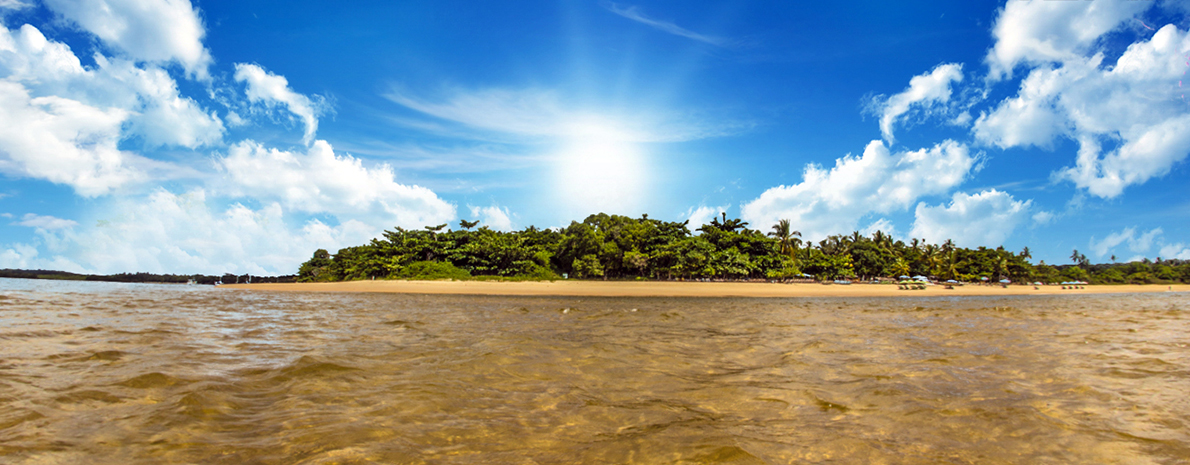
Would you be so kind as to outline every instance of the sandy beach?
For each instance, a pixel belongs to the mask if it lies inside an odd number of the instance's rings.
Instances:
[[[996,286],[976,285],[959,286],[949,289],[942,285],[931,285],[922,290],[902,290],[892,284],[803,284],[647,281],[643,282],[605,281],[504,282],[458,281],[414,281],[384,280],[323,283],[258,284],[223,285],[219,288],[276,291],[431,294],[525,296],[657,297],[866,297],[1056,295],[1158,292],[1190,292],[1190,285],[1087,285],[1080,289],[1065,289],[1058,285],[1041,286],[1023,285]]]

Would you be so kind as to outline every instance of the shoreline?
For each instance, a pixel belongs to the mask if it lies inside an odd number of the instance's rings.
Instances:
[[[574,280],[514,282],[470,281],[417,281],[384,280],[380,281],[355,281],[324,283],[242,284],[229,284],[218,286],[225,289],[296,292],[383,293],[451,295],[589,297],[873,297],[967,296],[1072,295],[1171,292],[1190,292],[1190,285],[1087,285],[1080,289],[1064,289],[1059,285],[1042,285],[1036,289],[1031,285],[1010,285],[1006,288],[998,286],[966,285],[947,290],[944,285],[932,285],[923,290],[902,290],[891,284],[796,284],[717,282],[635,281],[586,281]]]

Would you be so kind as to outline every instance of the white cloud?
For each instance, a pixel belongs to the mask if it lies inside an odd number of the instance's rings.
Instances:
[[[1190,52],[1190,35],[1170,24],[1158,30],[1149,40],[1131,44],[1113,66],[1103,66],[1103,55],[1069,58],[1056,68],[1044,67],[1033,70],[1023,82],[1019,94],[1004,101],[990,113],[982,114],[974,124],[977,140],[1004,148],[1030,145],[1048,147],[1056,137],[1065,137],[1078,142],[1080,147],[1075,166],[1055,171],[1055,179],[1068,180],[1092,194],[1104,198],[1117,197],[1128,187],[1165,174],[1190,154],[1190,115],[1185,112],[1186,104],[1177,85],[1186,70],[1185,56]],[[1093,2],[1084,5],[1112,5],[1144,2]],[[1104,144],[1115,146],[1104,151]]]
[[[214,145],[221,142],[224,131],[223,123],[213,112],[207,113],[193,99],[181,96],[174,80],[161,68],[139,68],[127,60],[107,60],[98,58],[97,80],[112,90],[107,93],[108,98],[116,101],[122,90],[126,94],[115,103],[131,110],[129,133],[142,136],[146,145],[151,148],[171,145],[192,148]]]
[[[26,244],[11,244],[4,248],[0,253],[0,267],[10,269],[31,269],[30,262],[36,258],[38,252],[34,246]]]
[[[33,83],[60,83],[72,77],[86,73],[79,60],[66,44],[49,40],[35,27],[25,24],[16,31],[11,31],[0,24],[0,71],[5,79],[11,81],[27,81]],[[64,90],[68,86],[56,85],[51,90]]]
[[[1028,217],[1031,201],[1017,201],[1008,193],[992,189],[972,195],[960,192],[954,194],[949,205],[930,206],[920,202],[915,209],[915,223],[910,233],[912,237],[924,238],[927,242],[942,243],[949,239],[962,247],[993,246],[1002,245],[1020,223]]]
[[[861,234],[868,236],[872,236],[875,232],[879,231],[889,236],[895,236],[896,232],[896,228],[890,221],[885,218],[880,218],[860,230]]]
[[[579,140],[595,139],[607,142],[677,142],[727,136],[751,129],[754,125],[750,122],[713,120],[691,113],[655,113],[638,109],[627,113],[608,111],[580,110],[584,105],[563,100],[556,92],[537,89],[514,90],[490,89],[475,91],[456,90],[437,102],[414,97],[394,89],[384,96],[391,101],[424,114],[477,129],[522,137]],[[420,129],[431,129],[421,124]]]
[[[48,215],[39,215],[30,213],[23,216],[21,221],[15,223],[22,226],[44,229],[45,230],[67,229],[79,225],[75,221],[53,217]]]
[[[623,7],[614,3],[604,3],[604,7],[609,11],[620,16],[646,25],[658,30],[674,35],[717,46],[726,46],[728,43],[725,39],[718,37],[697,33],[681,27],[672,22],[653,19],[648,17],[636,6],[631,6]]]
[[[121,109],[125,115],[125,126],[121,128],[121,138],[140,136],[149,148],[173,144],[191,148],[219,143],[225,130],[218,116],[204,112],[195,101],[181,96],[175,82],[164,70],[154,67],[139,67],[126,59],[110,59],[101,55],[95,55],[95,69],[85,69],[69,47],[62,43],[49,40],[34,26],[26,25],[12,32],[0,25],[0,79],[21,84],[32,97],[54,96],[81,102],[92,107]]]
[[[721,206],[709,206],[701,205],[697,207],[692,207],[682,216],[686,216],[688,223],[687,227],[692,231],[696,230],[703,225],[709,224],[712,219],[719,217],[722,212],[726,212],[730,208],[730,204]],[[750,225],[755,229],[760,229],[755,225]]]
[[[1022,81],[1018,94],[1001,102],[999,106],[990,113],[982,113],[976,121],[973,128],[976,139],[983,143],[996,145],[1002,148],[1025,146],[1050,147],[1054,139],[1065,127],[1065,123],[1054,103],[1059,95],[1060,84],[1056,83],[1056,73],[1052,70],[1046,68],[1035,71]]]
[[[89,106],[77,101],[52,96],[31,98],[22,86],[0,80],[0,172],[19,177],[30,177],[70,186],[80,195],[91,197],[107,194],[114,189],[146,178],[144,170],[137,166],[147,163],[143,158],[117,149],[120,128],[128,115],[124,110],[111,108],[105,109]]]
[[[1176,243],[1174,244],[1169,244],[1162,247],[1159,252],[1159,256],[1165,259],[1169,259],[1190,260],[1190,247],[1188,247],[1182,243]]]
[[[367,169],[362,161],[349,155],[336,156],[330,143],[320,140],[314,142],[305,153],[288,152],[266,147],[250,140],[232,145],[227,156],[218,160],[218,165],[226,174],[226,194],[278,200],[288,209],[314,213],[327,212],[382,222],[377,226],[418,227],[443,223],[455,218],[455,207],[441,199],[428,188],[400,184],[395,181],[392,169],[386,164]]]
[[[906,209],[923,196],[943,194],[961,183],[977,166],[977,157],[970,155],[967,146],[948,140],[931,148],[893,154],[879,141],[871,141],[861,157],[847,156],[837,160],[833,168],[826,170],[816,165],[806,166],[802,183],[771,188],[754,200],[742,206],[742,217],[754,225],[771,225],[782,219],[790,219],[794,228],[802,231],[807,240],[818,240],[826,236],[855,230],[860,219],[870,213],[884,213]]]
[[[1156,228],[1138,236],[1134,241],[1131,242],[1129,247],[1132,252],[1142,252],[1150,250],[1159,236],[1163,234],[1163,230],[1160,228]]]
[[[1056,215],[1049,211],[1037,211],[1032,217],[1034,224],[1039,225],[1046,225],[1050,223],[1055,219]]]
[[[28,8],[33,4],[25,3],[19,0],[0,0],[0,9],[4,9],[17,10]]]
[[[308,144],[312,141],[318,126],[317,116],[321,111],[321,104],[312,100],[307,96],[294,92],[289,86],[287,79],[283,76],[273,74],[254,64],[237,63],[235,67],[236,71],[234,76],[236,81],[247,83],[246,93],[250,102],[262,102],[270,106],[278,104],[284,105],[291,113],[300,118],[305,126],[303,142]]]
[[[493,206],[485,207],[468,206],[472,216],[480,219],[484,225],[498,231],[510,231],[513,229],[509,211],[506,207]]]
[[[1130,227],[1117,232],[1111,233],[1102,240],[1097,241],[1093,236],[1089,241],[1091,250],[1095,257],[1101,258],[1113,251],[1122,244],[1126,245],[1128,250],[1134,253],[1143,255],[1153,249],[1156,244],[1164,252],[1168,246],[1163,246],[1163,241],[1159,238],[1165,232],[1159,227],[1137,235],[1137,227]]]
[[[278,203],[268,203],[256,211],[237,203],[223,209],[210,206],[204,190],[197,189],[179,195],[160,189],[146,197],[124,198],[114,204],[109,217],[102,218],[92,227],[43,231],[44,248],[48,253],[39,254],[30,246],[17,244],[0,253],[0,263],[20,263],[23,268],[49,266],[70,271],[105,273],[137,271],[187,274],[192,273],[219,274],[227,272],[276,275],[296,273],[297,267],[319,248],[331,250],[365,243],[380,233],[380,229],[355,221],[345,221],[334,227],[313,219],[296,228],[288,227],[285,210]]]
[[[1127,228],[1119,232],[1112,233],[1100,241],[1096,241],[1093,236],[1090,240],[1090,245],[1091,251],[1096,257],[1101,258],[1116,247],[1125,242],[1130,240],[1135,241],[1135,228]]]
[[[880,114],[880,128],[885,140],[891,143],[894,141],[893,126],[898,120],[912,109],[916,108],[927,113],[931,112],[936,105],[948,103],[951,96],[951,84],[961,82],[963,78],[962,64],[940,64],[930,72],[911,78],[909,87],[902,92],[887,98],[880,96],[874,99],[875,110]]]
[[[48,7],[101,39],[104,43],[138,61],[155,62],[177,62],[191,75],[205,80],[208,76],[208,68],[213,61],[209,52],[203,45],[202,40],[205,35],[205,29],[201,19],[189,0],[45,0]]]
[[[985,59],[990,69],[990,78],[999,79],[1005,76],[1011,76],[1015,67],[1020,64],[1031,64],[1036,65],[1078,58],[1085,54],[1106,34],[1150,7],[1152,2],[1136,1],[1110,1],[1088,2],[1060,1],[1008,1],[998,16],[992,33],[996,42]]]

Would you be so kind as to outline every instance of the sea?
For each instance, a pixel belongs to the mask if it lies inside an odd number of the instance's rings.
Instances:
[[[0,463],[11,464],[787,464],[1178,464],[1190,460],[1190,293],[1172,293],[998,297],[798,298],[576,298],[272,292],[193,286],[0,279]]]

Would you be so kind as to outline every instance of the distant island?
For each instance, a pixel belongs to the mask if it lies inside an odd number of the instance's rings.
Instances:
[[[107,275],[83,274],[51,270],[0,269],[0,278],[40,279],[106,282],[181,284],[202,284],[211,285],[219,283],[290,283],[296,281],[296,276],[292,275],[280,276],[259,276],[246,274],[242,275],[227,274],[220,276],[195,274],[191,275],[158,274],[148,273],[124,273]]]
[[[1163,284],[1190,283],[1190,261],[1157,259],[1120,263],[1091,264],[1085,255],[1073,250],[1071,265],[1032,264],[1028,247],[1017,253],[1000,248],[962,248],[948,240],[939,245],[913,238],[907,243],[878,231],[868,236],[856,232],[846,235],[833,235],[815,243],[801,240],[801,235],[787,219],[771,226],[767,232],[748,228],[749,223],[721,215],[691,232],[687,222],[672,222],[599,213],[561,229],[541,229],[531,226],[520,231],[502,232],[485,227],[476,228],[478,221],[460,220],[459,229],[449,230],[445,224],[410,231],[399,227],[364,245],[344,248],[333,254],[321,248],[298,269],[297,282],[328,282],[377,279],[436,280],[515,280],[532,281],[564,279],[637,280],[765,281],[897,280],[922,276],[938,281],[953,280],[960,283],[1039,282],[1045,283],[1078,282],[1097,284]]]

